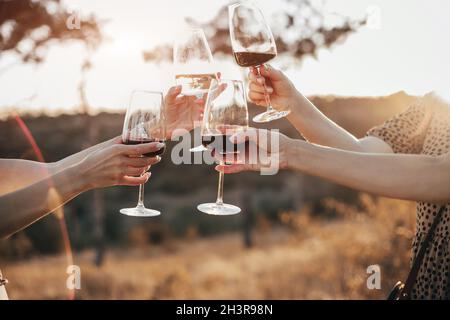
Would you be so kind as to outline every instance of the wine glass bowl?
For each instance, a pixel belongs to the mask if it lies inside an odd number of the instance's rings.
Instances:
[[[190,29],[184,30],[179,34],[174,44],[173,59],[176,84],[182,86],[182,94],[189,96],[200,96],[208,92],[210,85],[211,79],[216,78],[216,71],[212,54],[204,33],[202,29]]]
[[[153,142],[165,142],[165,122],[163,104],[163,95],[161,92],[136,90],[132,92],[128,108],[125,116],[122,134],[122,142],[128,145],[132,145]],[[125,208],[120,210],[121,213],[129,216],[146,217],[159,216],[160,212],[156,210],[145,208],[144,203],[144,184],[139,186],[139,195],[137,207],[132,208]],[[165,147],[156,151],[145,154],[143,156],[153,157],[160,156],[164,153]]]
[[[236,53],[242,53],[241,56],[248,56],[254,53],[260,54],[260,59],[256,61],[236,59],[237,64],[244,67],[257,66],[269,61],[277,55],[276,43],[270,28],[265,19],[260,9],[250,4],[240,3],[229,5],[229,23],[231,44],[236,58]]]

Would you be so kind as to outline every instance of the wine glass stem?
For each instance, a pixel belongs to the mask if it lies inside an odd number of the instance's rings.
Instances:
[[[272,108],[270,100],[270,97],[267,92],[267,88],[265,82],[263,84],[264,90],[264,94],[265,100],[267,107],[267,112],[272,111],[273,108]],[[260,68],[264,65],[261,65],[257,67],[256,68],[259,76],[261,76]]]
[[[139,187],[139,191],[138,202],[137,206],[140,207],[144,207],[144,184],[140,184]]]
[[[219,173],[218,189],[218,193],[216,203],[218,205],[223,205],[223,194],[224,178],[224,174],[221,170]],[[223,165],[223,162],[220,162],[220,165]]]

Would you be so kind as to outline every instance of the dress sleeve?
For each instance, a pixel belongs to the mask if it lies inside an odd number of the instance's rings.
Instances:
[[[381,125],[373,128],[367,132],[367,136],[374,136],[386,142],[392,149],[395,153],[416,154],[420,153],[422,150],[425,137],[431,117],[430,108],[427,108],[423,100],[419,100],[417,103],[411,106],[404,112],[388,120]]]

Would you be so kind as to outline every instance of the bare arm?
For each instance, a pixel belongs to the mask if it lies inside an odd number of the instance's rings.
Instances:
[[[289,167],[306,173],[324,178],[349,187],[383,196],[402,199],[438,203],[445,203],[450,201],[450,189],[448,185],[450,181],[450,153],[437,157],[422,155],[392,154],[372,154],[348,151],[314,145],[297,140],[293,145],[288,157]]]
[[[120,142],[122,138],[118,137],[114,138],[98,144],[74,154],[56,162],[50,163],[45,163],[34,161],[18,159],[0,159],[0,195],[11,192],[34,183],[38,181],[46,178],[56,173],[80,162],[93,152]]]
[[[0,213],[0,238],[6,237],[26,227],[62,205],[80,193],[87,189],[87,181],[79,176],[75,167],[63,170],[56,174],[45,178],[24,188],[9,193],[0,197],[0,206],[2,209]]]
[[[228,159],[235,164],[217,166],[217,170],[227,173],[235,173],[252,170],[256,171],[261,169],[262,163],[251,162],[252,159],[259,159],[256,155],[267,153],[271,162],[275,161],[281,169],[289,169],[298,170],[308,174],[324,178],[349,187],[383,196],[409,200],[437,203],[446,203],[450,201],[450,190],[448,186],[450,182],[450,153],[436,157],[424,155],[368,153],[350,151],[316,145],[300,140],[292,139],[278,133],[260,129],[250,129],[246,132],[237,133],[231,140],[238,144],[248,140],[257,145],[259,149],[250,146],[246,154],[242,153],[235,159]],[[267,143],[269,138],[272,142],[275,137],[277,144]]]
[[[337,148],[350,151],[361,152],[393,153],[392,149],[387,143],[380,139],[372,136],[359,139],[354,136],[327,117],[313,104],[298,91],[293,100],[291,108],[291,112],[288,117],[289,120],[300,133],[309,141],[316,144]]]
[[[33,161],[17,159],[0,159],[0,195],[11,192],[45,178],[54,173],[56,167],[55,163],[44,163]]]
[[[98,188],[116,185],[129,185],[136,186],[146,182],[150,175],[146,172],[152,164],[159,162],[160,158],[136,157],[143,154],[161,149],[162,145],[158,143],[149,143],[138,145],[125,145],[117,144],[97,149],[86,156],[78,163],[56,171],[48,171],[40,176],[39,173],[33,175],[35,182],[0,196],[0,238],[6,237],[22,229],[51,212],[82,192],[94,188]],[[41,168],[45,168],[45,164],[28,162],[24,163],[20,160],[16,160],[20,162],[19,166],[30,168],[38,173]],[[15,181],[27,172],[18,171]],[[1,185],[8,185],[9,181],[1,180]],[[14,160],[8,160],[12,164]]]
[[[62,170],[78,163],[81,161],[93,152],[112,145],[121,143],[121,138],[122,137],[118,136],[111,139],[97,144],[65,158],[55,163],[54,164],[54,170],[59,171],[57,170]]]
[[[309,141],[316,144],[338,148],[351,151],[364,152],[393,153],[391,147],[384,141],[375,137],[365,137],[360,140],[325,116],[322,112],[300,93],[286,76],[280,71],[270,66],[261,68],[261,76],[258,76],[256,71],[252,70],[249,75],[250,82],[249,89],[249,98],[258,105],[265,105],[264,92],[264,82],[268,91],[272,105],[277,109],[282,110],[287,109],[291,110],[288,119],[301,134]]]

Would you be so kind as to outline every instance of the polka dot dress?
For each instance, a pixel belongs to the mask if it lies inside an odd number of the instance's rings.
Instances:
[[[370,130],[367,135],[378,137],[389,144],[395,153],[418,154],[437,156],[450,152],[450,106],[433,95],[426,95],[403,113]],[[450,299],[450,204],[447,204],[440,223],[437,227],[432,242],[428,248],[415,285],[412,294],[412,299]],[[413,241],[413,257],[417,255],[420,244],[424,239],[441,205],[422,202],[417,202],[416,231]]]

